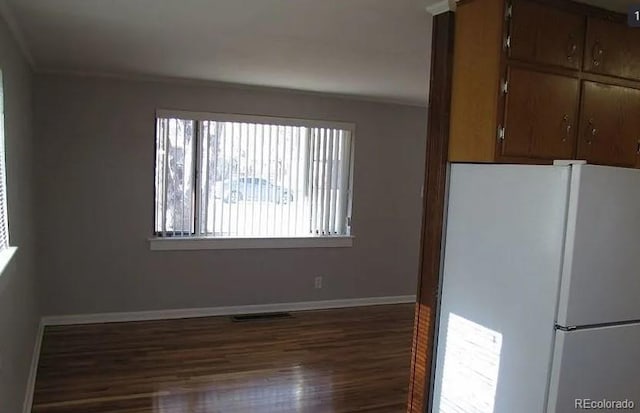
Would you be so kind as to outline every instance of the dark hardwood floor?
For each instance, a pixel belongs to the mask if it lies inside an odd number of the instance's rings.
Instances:
[[[44,413],[116,412],[131,413],[236,413],[247,412],[266,413],[309,412],[313,413],[382,412],[405,412],[407,396],[414,309],[413,304],[353,308],[293,313],[293,318],[233,323],[226,317],[217,317],[159,321],[48,327],[45,332],[34,396],[33,412]]]

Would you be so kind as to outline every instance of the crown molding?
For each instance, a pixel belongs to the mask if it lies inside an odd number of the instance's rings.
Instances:
[[[426,11],[433,16],[441,14],[447,12],[455,12],[457,0],[443,0],[426,7]]]
[[[11,34],[18,45],[24,57],[27,61],[33,70],[36,68],[35,61],[27,42],[22,29],[11,8],[6,0],[0,0],[0,15],[6,23]]]

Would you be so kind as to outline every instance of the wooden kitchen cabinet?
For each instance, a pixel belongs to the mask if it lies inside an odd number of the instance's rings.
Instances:
[[[640,80],[640,28],[631,28],[621,22],[616,22],[598,18],[589,18],[587,25],[586,46],[584,55],[584,70],[589,72],[631,79]]]
[[[586,81],[583,84],[583,93],[577,158],[585,159],[590,163],[632,167],[638,166],[638,153],[640,142],[640,90]]]
[[[538,158],[551,160],[558,159],[568,159],[573,158],[577,131],[577,119],[579,88],[579,80],[574,78],[513,67],[509,71],[504,122],[504,134],[501,140],[501,155],[508,157]]]
[[[583,48],[583,42],[585,31],[585,17],[579,14],[569,12],[531,1],[525,0],[513,0],[511,7],[511,15],[508,39],[509,46],[507,49],[511,58],[579,70],[582,66]]]
[[[638,152],[640,133],[640,29],[628,29],[623,22],[624,15],[582,4],[557,0],[464,0],[457,5],[454,41],[449,144],[449,162],[530,163],[548,164],[557,159],[586,159],[589,163],[633,167],[640,167]]]

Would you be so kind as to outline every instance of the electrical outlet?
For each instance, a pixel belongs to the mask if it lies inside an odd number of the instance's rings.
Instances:
[[[322,284],[323,278],[322,276],[316,276],[314,280],[314,285],[315,289],[320,289],[322,288]]]

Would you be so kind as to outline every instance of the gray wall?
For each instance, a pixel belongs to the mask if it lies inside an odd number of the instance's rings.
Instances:
[[[37,75],[35,100],[38,198],[40,273],[45,314],[75,314],[255,304],[414,294],[416,289],[421,211],[421,189],[424,164],[426,117],[424,108],[376,103],[273,90],[232,88],[227,86],[52,75]],[[355,122],[357,126],[354,185],[353,230],[356,237],[352,249],[307,249],[151,252],[147,240],[152,230],[154,163],[154,112],[156,108],[255,114]],[[323,290],[313,290],[313,276],[324,275]]]
[[[0,17],[0,66],[3,72],[4,84],[5,140],[7,166],[8,212],[11,245],[19,247],[11,263],[0,276],[0,357],[2,361],[2,367],[0,371],[0,413],[13,413],[21,411],[40,316],[36,299],[35,287],[34,244],[35,238],[33,217],[32,142],[32,113],[31,86],[32,76],[30,68],[23,58],[4,21]]]

